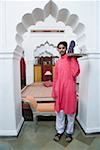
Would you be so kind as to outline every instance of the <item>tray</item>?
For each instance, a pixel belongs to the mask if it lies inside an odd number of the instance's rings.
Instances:
[[[76,58],[82,57],[87,55],[88,54],[84,54],[72,53],[67,53],[68,56],[73,57],[78,57]]]

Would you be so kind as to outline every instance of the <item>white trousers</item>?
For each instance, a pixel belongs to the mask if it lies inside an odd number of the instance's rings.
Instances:
[[[61,112],[56,112],[56,127],[57,133],[61,133],[60,134],[64,132],[64,129],[66,133],[69,134],[73,134],[74,130],[75,115],[76,114],[67,114],[67,126],[65,124],[65,115],[63,110],[59,111]],[[65,127],[65,125],[66,126],[66,130]]]

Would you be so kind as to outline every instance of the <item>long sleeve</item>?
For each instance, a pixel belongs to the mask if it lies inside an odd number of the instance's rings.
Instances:
[[[57,65],[56,63],[54,70],[54,77],[53,82],[52,95],[53,98],[56,98],[56,95],[55,88],[58,76],[58,72]]]
[[[71,69],[72,75],[75,79],[79,74],[80,72],[80,67],[78,62],[76,58],[71,58]]]

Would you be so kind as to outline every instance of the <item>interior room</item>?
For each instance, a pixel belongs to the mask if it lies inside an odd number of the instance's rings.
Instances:
[[[1,87],[0,94],[0,150],[26,150],[30,149],[41,150],[47,149],[68,150],[99,150],[100,140],[100,91],[99,93],[100,85],[100,69],[98,69],[100,62],[100,45],[99,41],[100,35],[100,2],[96,0],[87,1],[65,0],[30,0],[22,1],[15,0],[17,1],[0,1],[0,40],[0,67],[2,70],[0,74],[0,83]],[[54,78],[54,73],[55,65],[61,57],[57,49],[57,44],[61,41],[66,41],[68,45],[67,54],[69,53],[69,57],[77,57],[80,67],[80,73],[76,81],[77,111],[75,121],[75,130],[72,142],[68,143],[65,140],[65,136],[64,134],[59,142],[55,142],[53,139],[56,132],[55,126],[56,122],[56,115],[54,109],[55,100],[52,96],[52,90]],[[71,45],[74,40],[75,44],[74,51],[71,51]]]

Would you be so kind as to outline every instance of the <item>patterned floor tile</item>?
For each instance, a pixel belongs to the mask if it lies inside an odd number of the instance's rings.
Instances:
[[[87,150],[89,146],[75,139],[64,149],[67,150]]]
[[[64,147],[67,147],[68,144],[65,139],[65,135],[63,135],[60,140],[59,143],[61,145]]]
[[[41,150],[64,150],[64,147],[60,144],[59,143],[52,140],[47,143],[45,145]]]
[[[13,149],[10,144],[6,143],[0,143],[0,150],[13,150]]]
[[[100,150],[100,137],[95,138],[94,140],[88,149],[89,150]]]
[[[93,137],[88,137],[84,135],[80,132],[76,138],[78,140],[86,144],[90,145],[93,141],[95,138]]]
[[[100,150],[100,134],[96,135],[85,135],[82,131],[78,123],[76,121],[75,124],[75,131],[73,136],[73,140],[71,143],[67,143],[65,140],[65,136],[64,134],[59,142],[55,142],[53,139],[56,132],[55,127],[55,121],[38,121],[38,128],[36,133],[34,129],[34,125],[33,121],[27,121],[29,122],[24,122],[24,124],[22,128],[20,133],[19,133],[18,137],[0,137],[0,144],[2,144],[6,146],[6,148],[10,148],[8,149],[0,148],[0,150],[54,150],[52,149],[59,150]],[[9,145],[8,147],[5,145]]]

